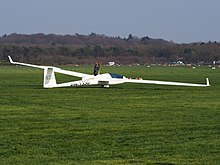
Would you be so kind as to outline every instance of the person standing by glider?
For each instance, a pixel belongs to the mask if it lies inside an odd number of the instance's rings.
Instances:
[[[98,75],[100,72],[100,63],[98,62],[96,62],[95,66],[94,64],[94,68],[93,72],[94,76]]]

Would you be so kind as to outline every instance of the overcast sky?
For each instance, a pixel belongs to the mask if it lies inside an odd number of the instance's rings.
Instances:
[[[220,0],[0,0],[0,35],[14,33],[30,34],[35,33],[42,33],[69,34],[73,34],[77,33],[86,35],[91,33],[104,34],[110,36],[115,36],[126,37],[130,34],[140,37],[147,36],[151,38],[161,38],[180,43],[187,42],[185,43],[200,41],[220,41]]]

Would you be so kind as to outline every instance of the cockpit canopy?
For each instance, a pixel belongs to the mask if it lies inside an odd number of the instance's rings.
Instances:
[[[122,75],[113,73],[108,73],[110,74],[112,78],[123,79],[124,75],[123,77]]]

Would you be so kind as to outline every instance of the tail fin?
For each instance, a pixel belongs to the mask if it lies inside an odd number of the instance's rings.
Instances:
[[[44,68],[44,82],[43,87],[46,88],[52,88],[57,86],[55,75],[54,69],[52,68]]]

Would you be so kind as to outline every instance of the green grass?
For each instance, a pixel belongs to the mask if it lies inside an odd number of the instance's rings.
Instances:
[[[220,68],[213,70],[205,67],[193,69],[184,67],[154,67],[148,68],[143,66],[129,67],[102,67],[102,72],[113,72],[125,75],[128,77],[141,77],[145,79],[163,80],[198,83],[205,83],[205,78],[209,77],[212,86],[207,88],[189,87],[166,86],[142,84],[125,84],[112,86],[109,89],[97,87],[63,88],[45,89],[42,88],[43,71],[26,67],[6,66],[1,66],[0,72],[0,164],[93,164],[163,164],[167,163],[174,164],[218,164],[220,161]],[[66,69],[79,71],[88,73],[92,73],[92,66],[84,66],[82,67],[63,67]],[[58,80],[62,81],[69,80],[69,77],[58,75]]]

